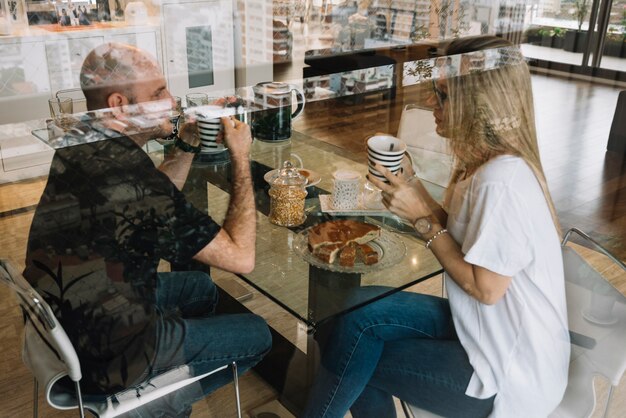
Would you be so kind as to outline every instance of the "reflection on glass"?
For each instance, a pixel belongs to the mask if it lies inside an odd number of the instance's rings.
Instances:
[[[190,93],[186,95],[186,99],[187,107],[192,107],[208,105],[209,103],[209,99],[207,94],[205,93]]]

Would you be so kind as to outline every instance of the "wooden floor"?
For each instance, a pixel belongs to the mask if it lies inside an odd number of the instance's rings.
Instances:
[[[621,258],[626,259],[626,175],[624,157],[607,153],[605,149],[618,91],[608,87],[541,76],[533,76],[538,132],[543,161],[550,188],[564,228],[576,226],[590,233]],[[396,101],[386,101],[375,95],[357,105],[337,100],[308,103],[304,115],[295,122],[296,129],[322,140],[349,150],[358,158],[364,158],[363,143],[365,138],[375,132],[396,133],[403,105],[421,100],[422,94],[417,89],[405,91]],[[21,319],[15,304],[7,289],[0,285],[0,336],[3,352],[0,362],[0,417],[31,417],[31,378],[20,360]],[[44,180],[37,179],[17,184],[0,186],[0,258],[8,257],[23,266],[26,239],[33,209],[42,190]],[[268,322],[296,344],[302,345],[299,323],[255,291],[248,307],[267,318]],[[276,393],[252,372],[241,380],[244,411],[249,411],[276,398]],[[232,388],[228,385],[194,407],[194,416],[225,417],[234,416]],[[607,267],[608,263],[594,252],[581,248],[582,252],[602,270],[622,292],[626,292],[626,277]],[[608,417],[622,417],[626,415],[626,383],[622,382],[616,392]],[[40,397],[40,417],[69,417],[77,414],[51,410]],[[601,416],[601,406],[607,390],[606,382],[597,379],[598,405],[594,416]],[[299,68],[279,66],[277,78],[289,79],[298,74]],[[434,280],[428,287],[415,290],[437,294],[440,290]],[[231,275],[218,273],[215,281],[232,279]]]

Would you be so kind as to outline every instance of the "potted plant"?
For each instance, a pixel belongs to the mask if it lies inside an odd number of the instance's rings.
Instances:
[[[565,29],[556,27],[552,31],[553,38],[553,42],[552,47],[555,48],[559,48],[559,49],[563,48],[564,40],[565,34],[566,36],[567,30]]]
[[[610,27],[607,34],[604,45],[603,54],[604,56],[620,57],[622,48],[623,40],[623,35],[614,27]]]
[[[574,0],[574,7],[570,13],[576,18],[578,25],[578,29],[575,31],[568,31],[565,34],[563,49],[570,52],[583,52],[587,42],[587,32],[582,30],[582,26],[589,10],[589,0]]]
[[[547,28],[543,28],[538,31],[538,33],[541,37],[541,46],[548,47],[552,47],[553,40],[552,31]]]
[[[526,37],[526,42],[530,44],[537,45],[541,43],[541,36],[538,32],[542,29],[541,28],[537,26],[531,26],[525,31]]]

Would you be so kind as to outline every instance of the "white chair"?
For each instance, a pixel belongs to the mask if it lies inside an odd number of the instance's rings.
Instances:
[[[566,284],[566,291],[569,325],[572,347],[570,362],[568,385],[563,399],[558,408],[552,413],[550,417],[590,417],[595,409],[596,401],[593,380],[595,376],[602,376],[610,382],[611,386],[604,409],[604,417],[607,412],[613,391],[619,382],[626,369],[626,298],[605,279],[602,275],[583,260],[581,256],[567,245],[572,234],[576,234],[607,257],[617,266],[626,272],[626,265],[585,233],[575,228],[567,231],[562,244]]]
[[[442,187],[447,187],[452,171],[453,159],[445,138],[440,137],[436,131],[436,124],[431,109],[422,108],[413,104],[408,104],[403,109],[397,135],[407,146],[407,150],[412,160],[415,173],[422,179]]]
[[[38,417],[38,382],[45,384],[47,401],[54,408],[63,410],[78,409],[82,418],[86,409],[98,418],[113,418],[140,407],[229,367],[232,368],[237,408],[237,417],[241,418],[240,398],[236,362],[226,364],[210,372],[197,376],[192,376],[189,367],[185,365],[162,374],[141,385],[109,396],[105,400],[93,401],[83,400],[80,386],[81,374],[81,366],[75,350],[66,333],[54,315],[50,307],[15,268],[6,260],[0,260],[0,280],[13,290],[24,313],[25,321],[23,358],[26,365],[34,375],[34,398],[33,411],[34,417]],[[67,375],[75,383],[75,393],[69,392],[57,383]]]
[[[593,268],[571,247],[566,245],[570,240],[572,234],[576,234],[611,260],[613,264],[626,271],[626,265],[586,234],[578,229],[572,228],[566,233],[562,243],[568,318],[571,341],[571,352],[568,383],[563,399],[557,409],[551,414],[549,418],[586,418],[591,416],[596,406],[596,399],[593,381],[595,376],[602,376],[610,381],[611,386],[604,409],[604,417],[606,415],[614,388],[618,385],[626,369],[626,297],[616,289],[597,271]],[[403,408],[407,417],[422,418],[433,418],[437,416],[402,401]]]

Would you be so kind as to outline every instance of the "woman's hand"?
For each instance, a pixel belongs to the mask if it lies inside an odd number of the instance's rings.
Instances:
[[[409,183],[393,174],[383,166],[376,164],[374,168],[385,176],[385,178],[391,183],[387,184],[373,177],[368,175],[368,180],[382,191],[382,198],[383,203],[391,212],[413,224],[418,219],[433,214],[424,198],[420,194],[416,188],[412,187]]]
[[[406,152],[401,161],[401,166],[400,171],[397,176],[408,182],[410,180],[415,176],[415,172],[413,168],[413,164],[412,157]]]

